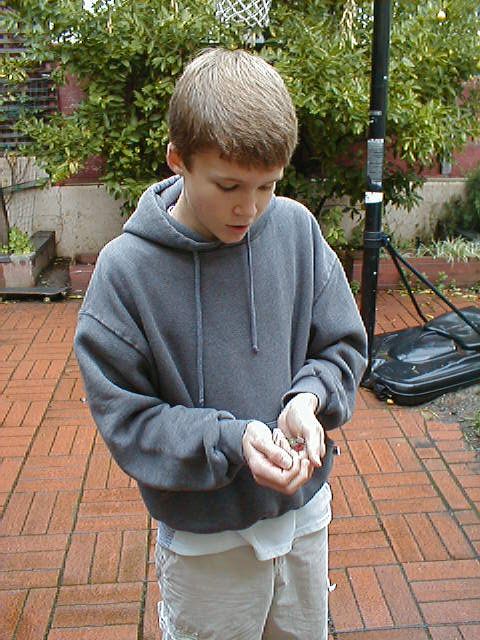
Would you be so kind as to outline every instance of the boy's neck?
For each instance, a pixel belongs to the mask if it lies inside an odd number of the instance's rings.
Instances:
[[[175,204],[168,208],[168,212],[173,218],[186,227],[192,230],[192,231],[196,231],[188,221],[188,220],[184,213],[185,209],[183,190]]]
[[[207,241],[214,239],[213,237],[209,239],[203,230],[199,228],[194,224],[186,213],[186,203],[183,191],[182,191],[176,203],[167,209],[167,213],[172,216],[175,220],[187,229]]]

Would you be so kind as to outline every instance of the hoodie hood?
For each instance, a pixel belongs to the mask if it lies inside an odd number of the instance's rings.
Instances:
[[[202,275],[201,254],[223,248],[244,246],[248,272],[248,276],[244,286],[248,288],[248,296],[250,327],[250,347],[253,353],[257,354],[259,350],[257,326],[257,313],[255,299],[255,279],[251,241],[264,229],[275,203],[274,195],[265,211],[251,227],[242,242],[227,245],[219,241],[204,241],[199,235],[175,221],[167,211],[177,202],[183,187],[183,177],[174,176],[151,186],[142,196],[134,213],[124,226],[124,231],[163,246],[192,253],[194,268],[195,311],[196,323],[196,356],[198,395],[198,405],[202,408],[205,404],[203,304],[202,293]]]
[[[192,231],[187,234],[182,233],[180,226],[173,221],[168,211],[177,201],[183,188],[183,178],[175,175],[163,181],[150,186],[141,197],[135,211],[123,227],[124,232],[129,233],[164,246],[180,250],[195,252],[202,252],[211,251],[221,247],[235,246],[246,243],[256,237],[263,231],[276,204],[276,199],[273,195],[267,208],[251,227],[246,237],[238,243],[232,244],[225,244],[218,240],[210,241],[203,239]]]

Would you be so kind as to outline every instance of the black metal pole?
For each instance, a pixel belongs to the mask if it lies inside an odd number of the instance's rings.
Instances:
[[[382,245],[381,222],[383,203],[383,175],[385,147],[388,80],[391,16],[391,0],[374,0],[374,18],[371,77],[370,114],[367,148],[367,180],[365,197],[366,211],[361,291],[361,314],[366,328],[368,339],[368,366],[366,374],[370,372],[376,312],[376,303],[379,257],[380,249]]]
[[[6,190],[0,186],[0,246],[9,244],[9,223],[8,219],[5,199],[4,195]]]

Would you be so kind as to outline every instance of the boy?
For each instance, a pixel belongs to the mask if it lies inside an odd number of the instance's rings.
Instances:
[[[297,141],[297,121],[291,99],[278,73],[259,57],[245,52],[216,49],[205,51],[187,66],[172,96],[169,114],[170,139],[166,162],[176,175],[147,189],[121,235],[103,249],[79,316],[75,345],[94,418],[118,465],[137,481],[148,511],[158,521],[157,568],[161,590],[160,623],[166,640],[203,639],[240,640],[325,639],[327,635],[327,526],[330,519],[330,492],[326,479],[331,467],[333,446],[323,431],[343,424],[351,415],[356,389],[365,366],[365,332],[343,271],[333,251],[325,243],[314,218],[300,203],[274,196],[275,185],[289,161]]]

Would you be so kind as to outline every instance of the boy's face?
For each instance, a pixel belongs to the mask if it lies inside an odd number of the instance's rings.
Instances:
[[[242,240],[250,227],[262,214],[268,206],[277,181],[283,177],[283,167],[269,168],[247,168],[232,161],[221,158],[217,150],[208,150],[194,154],[188,170],[173,145],[169,144],[167,150],[167,162],[171,170],[183,176],[184,184],[182,193],[173,211],[174,217],[189,228],[199,233],[207,240],[219,240],[225,244],[236,243]]]

